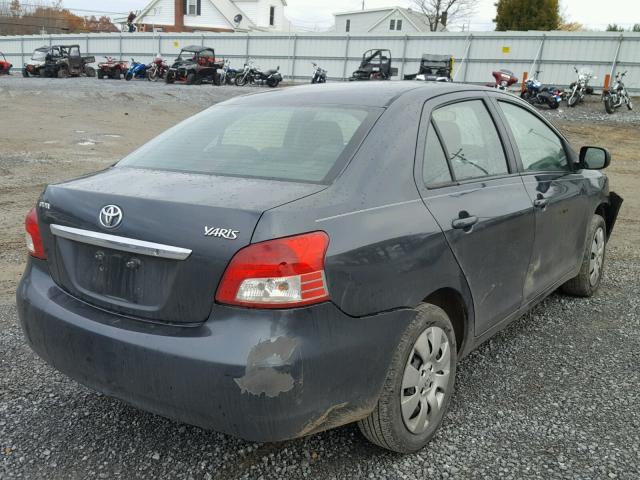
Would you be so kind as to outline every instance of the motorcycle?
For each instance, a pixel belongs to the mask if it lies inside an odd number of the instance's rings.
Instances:
[[[487,86],[501,90],[506,91],[512,85],[518,82],[518,79],[512,71],[503,69],[497,71],[493,71],[492,74],[496,82],[485,84]]]
[[[125,75],[125,80],[129,81],[135,78],[146,78],[147,74],[147,70],[148,66],[145,64],[137,62],[132,58],[130,66]]]
[[[570,88],[571,92],[568,98],[567,103],[569,107],[574,107],[580,102],[584,100],[585,95],[593,93],[593,87],[589,85],[589,81],[596,78],[591,72],[581,70],[580,72],[574,65],[574,70],[578,76],[576,81],[570,84]]]
[[[249,61],[244,67],[243,71],[238,74],[235,78],[235,86],[243,86],[247,84],[255,84],[262,85],[266,84],[270,87],[275,88],[282,81],[282,77],[279,71],[279,66],[275,69],[263,71],[254,65],[252,61]]]
[[[147,73],[147,80],[156,82],[159,79],[164,79],[169,68],[168,64],[159,55],[154,58],[152,63],[148,66]]]
[[[223,66],[220,72],[220,85],[229,85],[233,84],[237,76],[241,72],[238,70],[230,67],[230,60],[224,60]]]
[[[603,101],[604,101],[605,109],[608,114],[613,114],[617,108],[619,108],[624,102],[629,110],[632,110],[633,106],[627,90],[622,80],[628,71],[626,71],[621,74],[617,72],[615,79],[615,83],[608,90],[604,92]]]
[[[562,90],[554,86],[543,86],[542,82],[537,79],[537,75],[541,72],[537,71],[535,77],[529,79],[525,81],[524,89],[521,93],[521,98],[533,105],[546,105],[551,109],[557,109],[562,101],[563,95]]]
[[[327,70],[324,69],[320,67],[314,62],[312,62],[313,68],[313,74],[311,82],[312,84],[321,83],[326,83],[327,74]]]

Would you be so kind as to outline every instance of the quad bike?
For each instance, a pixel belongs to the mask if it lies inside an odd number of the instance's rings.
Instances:
[[[372,49],[364,52],[359,68],[355,71],[349,79],[349,81],[385,80],[389,80],[393,76],[397,75],[397,68],[391,68],[392,59],[390,50],[386,49]]]
[[[518,78],[511,70],[502,69],[497,71],[493,71],[492,74],[495,80],[493,83],[487,83],[486,86],[494,88],[501,90],[506,91],[509,87],[518,82]]]
[[[621,74],[617,73],[615,78],[615,82],[608,90],[604,92],[603,97],[606,112],[609,114],[613,114],[615,110],[624,104],[626,104],[628,110],[632,110],[633,107],[631,99],[625,86],[622,80],[626,73],[626,71]]]
[[[216,62],[215,53],[213,48],[201,46],[189,46],[182,49],[179,55],[166,73],[165,81],[170,84],[178,81],[182,81],[189,85],[194,84],[200,84],[205,81],[209,81],[216,85],[220,85],[220,75],[217,70],[222,69],[222,64]]]
[[[106,56],[106,61],[98,64],[97,75],[98,79],[108,78],[115,79],[119,80],[124,73],[126,73],[129,67],[127,62],[122,60],[117,60],[110,56]]]
[[[452,82],[453,58],[451,55],[441,55],[423,54],[422,56],[418,73],[404,75],[404,80],[416,80],[427,81],[448,82]]]
[[[0,75],[1,75],[5,74],[10,75],[10,69],[12,68],[12,64],[6,60],[6,59],[5,55],[1,52],[0,53]]]

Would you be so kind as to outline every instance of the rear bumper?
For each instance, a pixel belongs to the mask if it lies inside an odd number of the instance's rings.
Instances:
[[[99,310],[68,295],[51,280],[46,262],[31,258],[17,292],[18,314],[25,335],[31,347],[47,362],[63,373],[90,387],[149,411],[184,422],[219,431],[253,441],[276,441],[297,437],[361,419],[375,406],[393,352],[401,334],[413,315],[412,310],[402,310],[361,318],[348,317],[330,302],[302,309],[267,311],[214,306],[210,319],[198,327],[171,327],[140,322]]]

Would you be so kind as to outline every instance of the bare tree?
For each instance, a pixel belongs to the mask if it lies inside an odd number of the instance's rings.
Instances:
[[[454,20],[458,20],[467,18],[473,14],[480,0],[411,0],[412,4],[422,12],[427,18],[431,31],[437,31],[439,26],[446,27],[448,23]]]

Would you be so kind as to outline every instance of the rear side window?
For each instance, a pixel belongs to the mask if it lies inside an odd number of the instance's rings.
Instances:
[[[446,157],[439,139],[432,123],[430,125],[426,140],[423,165],[423,179],[426,186],[434,186],[451,182],[452,178],[449,169]]]
[[[525,171],[559,171],[570,170],[564,148],[560,139],[544,122],[531,113],[522,108],[510,103],[500,101],[499,104],[506,118],[514,137],[519,151],[522,164]]]
[[[506,157],[496,129],[489,113],[481,100],[470,100],[444,106],[434,111],[432,115],[434,123],[438,129],[456,180],[463,180],[479,177],[499,175],[508,173]]]
[[[354,146],[362,139],[381,110],[359,107],[308,106],[303,107],[285,106],[219,106],[206,111],[176,126],[134,152],[117,165],[122,166],[235,176],[324,183],[329,181]]]

